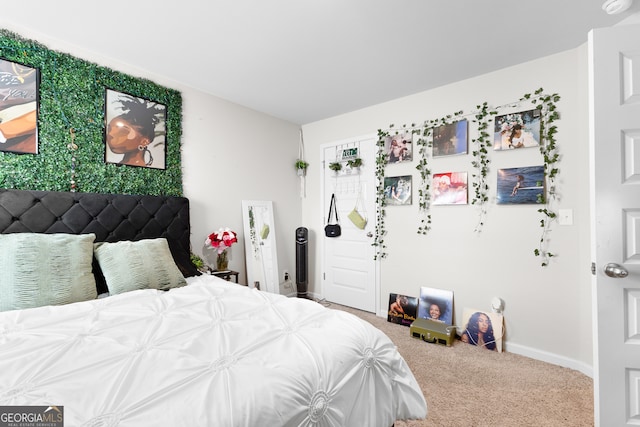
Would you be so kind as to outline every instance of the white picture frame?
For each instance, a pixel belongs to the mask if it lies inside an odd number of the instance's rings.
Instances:
[[[243,200],[242,205],[245,254],[248,286],[272,293],[279,293],[279,281],[276,236],[274,222],[272,201]]]

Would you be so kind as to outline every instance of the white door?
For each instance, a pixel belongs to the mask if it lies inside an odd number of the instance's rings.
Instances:
[[[374,260],[373,234],[375,230],[376,206],[376,189],[375,172],[377,145],[374,136],[360,139],[348,140],[322,146],[323,170],[323,221],[326,225],[332,193],[335,194],[340,225],[342,232],[341,237],[329,238],[322,234],[324,260],[323,264],[322,287],[323,295],[328,301],[371,312],[376,312],[378,291],[376,268],[378,264]],[[368,220],[364,229],[359,229],[349,220],[348,215],[355,207],[359,194],[361,201],[358,211]],[[346,163],[348,158],[360,157],[364,164],[358,169],[349,168]],[[329,169],[329,164],[337,161],[341,163],[343,169],[337,173]]]
[[[591,158],[592,250],[594,293],[594,370],[595,414],[596,426],[640,426],[640,25],[632,25],[593,30],[589,38],[590,70]]]

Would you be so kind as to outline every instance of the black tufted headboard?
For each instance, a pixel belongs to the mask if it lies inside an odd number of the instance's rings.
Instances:
[[[183,197],[60,192],[0,189],[0,233],[19,233],[23,232],[46,233],[66,233],[75,234],[96,233],[96,242],[108,241],[137,240],[162,237],[166,238],[176,263],[185,277],[199,274],[190,261],[190,239],[189,200]],[[96,262],[93,263],[99,294],[107,291],[106,285]]]

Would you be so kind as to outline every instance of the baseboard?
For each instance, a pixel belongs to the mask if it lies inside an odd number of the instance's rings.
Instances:
[[[592,366],[580,361],[556,354],[517,344],[505,342],[504,349],[507,351],[541,361],[576,370],[592,378],[593,378],[593,368]]]
[[[593,378],[593,368],[592,366],[580,361],[556,354],[536,349],[522,345],[513,343],[505,342],[504,345],[504,351],[507,351],[537,360],[556,365],[576,370],[592,378]],[[377,316],[383,318],[387,317],[387,311],[378,311]]]

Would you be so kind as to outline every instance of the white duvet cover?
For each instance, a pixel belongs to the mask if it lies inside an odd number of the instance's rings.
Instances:
[[[63,405],[65,426],[267,426],[309,426],[390,427],[396,419],[426,417],[426,403],[412,373],[389,339],[375,327],[347,313],[325,308],[312,301],[265,293],[210,276],[189,278],[189,285],[166,292],[151,290],[134,291],[102,299],[66,305],[0,313],[0,405]]]

